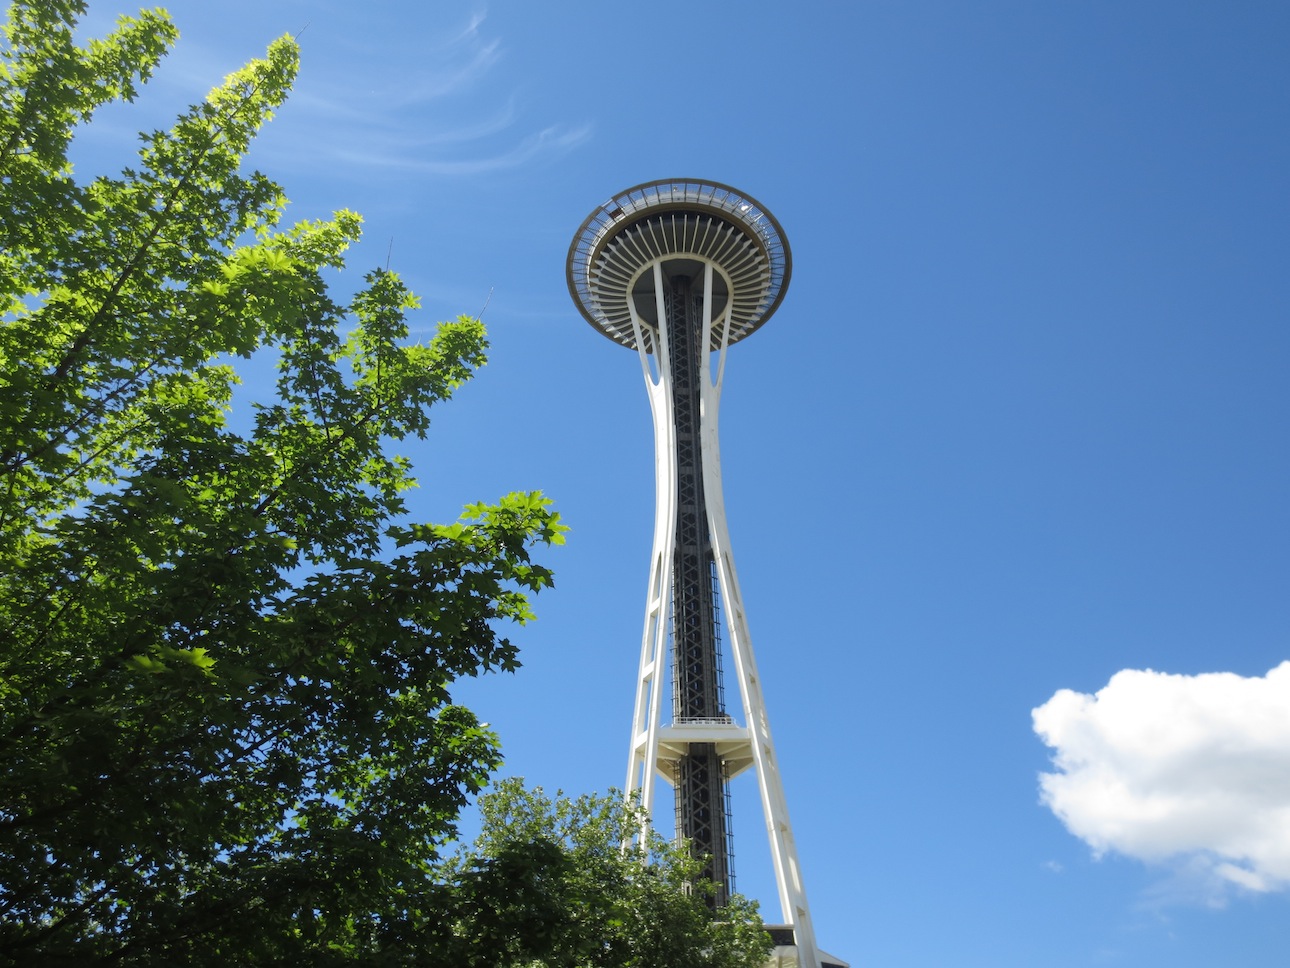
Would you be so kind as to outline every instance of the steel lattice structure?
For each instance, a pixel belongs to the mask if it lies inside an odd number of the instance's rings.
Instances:
[[[575,234],[566,265],[569,290],[582,315],[606,337],[638,352],[653,415],[656,456],[656,513],[645,619],[631,736],[627,790],[652,808],[657,777],[674,786],[678,831],[709,864],[706,874],[721,885],[721,904],[733,880],[728,783],[749,767],[756,771],[785,926],[774,930],[779,961],[814,968],[838,963],[817,949],[771,734],[732,557],[722,494],[717,426],[727,349],[765,323],[782,301],[791,276],[791,252],[779,223],[753,198],[716,182],[685,179],[650,182],[621,192],[593,212]],[[724,625],[739,687],[743,725],[726,712],[722,685],[721,630]],[[671,723],[664,723],[663,697],[670,683]]]

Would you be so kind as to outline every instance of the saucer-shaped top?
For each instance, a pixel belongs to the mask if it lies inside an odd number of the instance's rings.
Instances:
[[[672,179],[646,183],[620,192],[590,214],[573,237],[566,264],[568,286],[582,316],[613,341],[635,349],[636,343],[628,300],[635,300],[639,317],[649,326],[656,326],[652,273],[641,270],[661,259],[666,277],[699,275],[704,262],[712,262],[719,270],[714,281],[714,316],[730,305],[729,343],[738,342],[763,324],[781,303],[791,275],[791,252],[779,222],[754,199],[724,184],[690,179]],[[721,332],[714,326],[713,349],[720,345]]]

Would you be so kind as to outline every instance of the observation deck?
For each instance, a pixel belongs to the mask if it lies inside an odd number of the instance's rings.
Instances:
[[[566,263],[567,286],[580,313],[592,326],[617,344],[637,349],[628,300],[632,299],[639,319],[652,327],[658,327],[653,274],[643,270],[663,257],[667,278],[701,274],[701,259],[717,266],[711,311],[714,321],[729,310],[728,334],[719,326],[712,326],[711,350],[746,338],[770,317],[783,299],[791,276],[791,253],[780,224],[758,201],[722,183],[685,179],[651,181],[622,191],[591,213],[575,234]],[[652,342],[652,331],[645,329],[645,340]]]

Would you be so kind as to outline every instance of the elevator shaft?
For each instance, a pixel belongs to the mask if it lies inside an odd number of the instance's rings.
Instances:
[[[665,294],[666,319],[676,447],[677,486],[672,598],[673,668],[673,722],[721,720],[726,717],[721,685],[719,601],[703,481],[700,430],[701,354],[707,352],[702,298],[694,296],[689,278],[673,277]],[[695,856],[705,858],[704,874],[718,886],[714,906],[724,905],[730,891],[733,874],[729,845],[728,778],[713,744],[692,743],[676,767],[677,834],[689,841]]]

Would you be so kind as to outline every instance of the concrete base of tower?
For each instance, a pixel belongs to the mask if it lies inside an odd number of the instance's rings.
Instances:
[[[801,964],[798,950],[795,944],[793,926],[766,924],[765,928],[772,938],[775,945],[770,958],[766,964],[766,968],[814,968],[814,966],[805,966]],[[820,960],[820,968],[850,968],[849,962],[820,950],[816,950]]]

